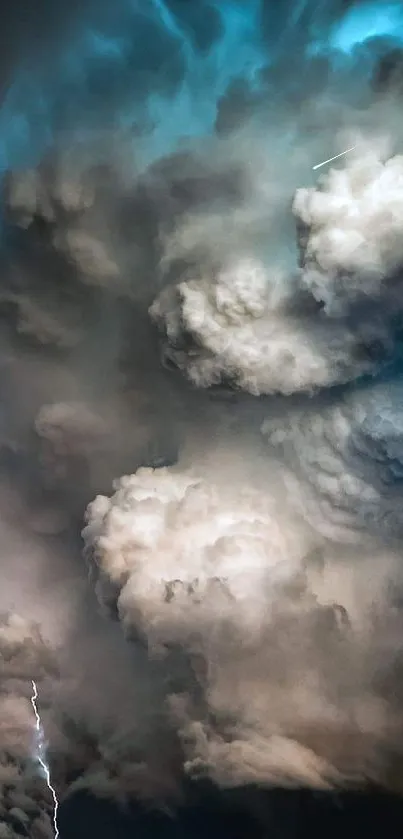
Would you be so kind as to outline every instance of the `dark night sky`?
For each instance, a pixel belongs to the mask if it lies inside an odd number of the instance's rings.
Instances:
[[[265,837],[299,839],[326,835],[329,839],[340,836],[364,836],[371,832],[375,835],[383,834],[386,824],[393,825],[394,835],[399,835],[403,828],[403,802],[392,797],[373,794],[318,795],[307,792],[290,792],[274,791],[270,793],[256,792],[252,794],[247,808],[239,805],[239,796],[234,792],[225,804],[224,797],[217,794],[212,801],[205,795],[197,805],[185,808],[172,818],[143,810],[134,804],[130,813],[120,814],[115,806],[103,801],[97,802],[83,795],[78,796],[62,809],[60,816],[61,839],[87,839],[92,836],[102,839],[132,839],[135,835],[139,839],[243,839],[261,839]]]

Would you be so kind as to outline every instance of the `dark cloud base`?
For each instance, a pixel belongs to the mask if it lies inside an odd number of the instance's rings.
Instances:
[[[305,839],[327,835],[331,839],[344,835],[349,836],[366,835],[373,831],[382,832],[388,822],[391,836],[399,836],[403,826],[403,804],[401,799],[374,791],[369,794],[342,793],[338,795],[315,794],[310,791],[279,791],[268,792],[247,790],[226,795],[217,791],[198,795],[196,804],[189,803],[176,815],[167,815],[145,811],[134,802],[123,816],[111,802],[96,800],[85,794],[75,796],[68,805],[61,806],[60,822],[63,839],[86,839],[90,831],[100,839],[128,839],[134,835],[146,839],[182,839],[189,835],[197,839],[222,839],[223,835],[235,839],[268,839]],[[250,807],[245,806],[244,799],[250,797]]]

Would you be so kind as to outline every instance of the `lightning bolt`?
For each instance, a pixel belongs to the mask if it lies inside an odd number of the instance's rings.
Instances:
[[[331,158],[324,161],[323,162],[312,167],[313,170],[316,170],[329,163],[354,150],[358,146],[354,146]]]
[[[37,758],[44,772],[48,788],[50,791],[54,802],[53,813],[54,839],[58,839],[59,835],[58,823],[57,821],[59,804],[56,792],[51,782],[50,770],[43,756],[44,754],[43,729],[40,714],[38,710],[37,703],[38,694],[36,682],[32,679],[32,685],[33,693],[31,697],[31,703],[34,711],[36,722],[36,730],[38,737],[38,753]]]

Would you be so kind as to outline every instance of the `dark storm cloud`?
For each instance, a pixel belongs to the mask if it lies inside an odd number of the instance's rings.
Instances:
[[[57,669],[37,627],[22,618],[11,615],[2,617],[0,632],[0,665],[1,677],[0,700],[1,709],[0,782],[0,835],[6,839],[21,836],[32,836],[43,839],[52,835],[51,818],[51,801],[43,781],[38,775],[38,764],[34,736],[31,679],[35,679],[46,695],[50,678],[57,678]]]
[[[3,168],[20,167],[5,178],[2,270],[0,291],[2,519],[7,548],[3,572],[4,592],[47,625],[47,643],[58,648],[59,677],[48,718],[50,756],[62,794],[81,785],[118,797],[135,793],[158,801],[177,796],[185,777],[207,776],[224,787],[252,782],[326,786],[371,780],[389,784],[392,754],[400,761],[400,606],[390,589],[401,586],[398,544],[400,454],[399,391],[359,390],[363,375],[378,376],[400,353],[401,281],[401,158],[394,153],[402,135],[393,82],[384,98],[372,84],[381,46],[343,57],[328,47],[344,4],[281,4],[275,17],[269,3],[172,3],[88,4],[51,15],[43,30],[37,17],[22,29],[9,94],[3,105],[3,123],[15,126],[3,144]],[[313,185],[312,166],[342,149],[352,134],[360,147],[350,164]],[[85,509],[90,501],[84,534],[90,580],[106,616],[97,616],[76,540]],[[336,534],[332,526],[340,511],[349,513]],[[346,548],[346,531],[353,532],[358,546]],[[26,134],[10,119],[22,113]],[[374,541],[364,539],[369,516]],[[347,382],[353,395],[341,398]],[[375,417],[382,398],[381,424]],[[28,576],[23,593],[21,568]]]

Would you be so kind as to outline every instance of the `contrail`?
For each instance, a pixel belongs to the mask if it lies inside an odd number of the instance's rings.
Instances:
[[[335,160],[357,148],[357,144],[355,146],[348,149],[339,154],[316,165],[311,168],[314,170],[316,170],[325,165]]]
[[[36,720],[36,730],[38,734],[38,753],[37,758],[44,772],[47,784],[52,796],[54,804],[53,813],[54,839],[58,839],[59,833],[57,819],[59,803],[56,792],[51,782],[50,770],[46,762],[41,755],[44,753],[43,733],[43,728],[40,715],[37,706],[36,701],[38,697],[37,685],[33,679],[32,681],[33,694],[31,700]]]

